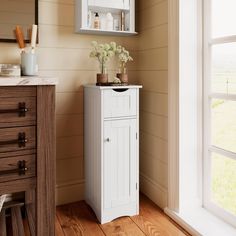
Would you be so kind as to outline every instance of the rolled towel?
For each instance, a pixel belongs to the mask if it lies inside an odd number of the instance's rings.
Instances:
[[[1,212],[3,205],[6,199],[7,195],[1,195],[0,198],[0,212]]]

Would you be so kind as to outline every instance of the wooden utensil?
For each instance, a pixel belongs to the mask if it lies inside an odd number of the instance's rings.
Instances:
[[[20,26],[16,26],[15,32],[17,43],[18,41],[19,48],[23,50],[24,52],[25,46],[24,37],[23,32]]]

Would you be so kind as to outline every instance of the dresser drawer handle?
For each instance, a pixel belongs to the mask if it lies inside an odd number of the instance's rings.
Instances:
[[[3,146],[13,144],[18,144],[19,147],[25,147],[25,146],[28,141],[24,132],[23,133],[19,133],[18,135],[18,139],[14,140],[2,141],[0,141],[0,146]]]
[[[0,114],[16,113],[18,113],[19,118],[20,117],[24,117],[26,116],[26,112],[28,112],[28,108],[26,108],[26,104],[23,102],[18,104],[18,109],[4,109],[0,110]]]
[[[18,164],[18,168],[16,169],[8,170],[0,171],[0,176],[4,176],[5,175],[18,173],[21,177],[21,175],[25,175],[28,170],[28,168],[26,166],[26,162],[24,159],[23,161],[19,161]]]
[[[128,88],[120,88],[116,89],[113,89],[113,91],[123,93],[121,92],[125,92],[129,90]]]

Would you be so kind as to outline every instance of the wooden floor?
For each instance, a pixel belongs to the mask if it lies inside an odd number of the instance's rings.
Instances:
[[[145,236],[143,235],[152,236],[182,236],[189,235],[169,218],[152,202],[144,196],[140,196],[140,215],[132,217],[123,217],[113,221],[113,222],[102,225],[97,220],[95,215],[92,210],[84,201],[68,205],[62,206],[57,207],[56,228],[56,236],[102,236],[106,235],[111,236]]]

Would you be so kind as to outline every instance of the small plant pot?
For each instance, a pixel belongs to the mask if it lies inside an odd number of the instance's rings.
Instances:
[[[108,74],[97,74],[97,83],[101,84],[106,83],[108,83]]]
[[[119,78],[122,84],[123,83],[128,83],[128,74],[124,73],[117,73],[117,78]]]

